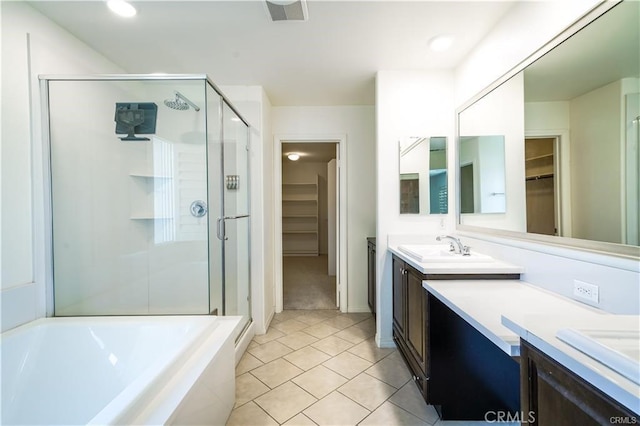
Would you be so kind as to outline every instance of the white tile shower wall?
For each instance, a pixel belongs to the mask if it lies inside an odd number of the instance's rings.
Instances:
[[[609,256],[534,243],[511,240],[502,240],[488,241],[483,238],[474,238],[472,234],[466,233],[461,236],[463,243],[472,247],[471,251],[477,251],[524,267],[526,272],[520,277],[525,281],[566,297],[573,298],[573,280],[578,280],[599,286],[600,301],[597,307],[607,312],[618,314],[640,314],[640,266],[637,261],[615,258]]]

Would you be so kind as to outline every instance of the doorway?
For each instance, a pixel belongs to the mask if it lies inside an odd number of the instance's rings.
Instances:
[[[553,137],[546,137],[542,138],[525,138],[525,168],[526,190],[527,232],[548,235],[558,235],[558,225],[556,180],[557,138]]]
[[[275,214],[275,307],[276,313],[286,309],[339,309],[346,312],[346,177],[345,173],[346,149],[344,137],[330,137],[288,138],[276,136],[274,148],[274,182],[277,189],[274,194]],[[290,160],[289,154],[296,154]]]
[[[336,238],[329,238],[336,235],[336,161],[337,155],[335,142],[300,143],[284,142],[282,148],[282,221],[283,309],[336,309],[338,304],[336,290]]]

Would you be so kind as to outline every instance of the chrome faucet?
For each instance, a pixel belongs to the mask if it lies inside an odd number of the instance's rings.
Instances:
[[[452,236],[446,235],[441,235],[436,237],[436,241],[450,240],[450,251],[460,254],[464,256],[470,256],[470,247],[463,245],[461,241],[457,238]]]

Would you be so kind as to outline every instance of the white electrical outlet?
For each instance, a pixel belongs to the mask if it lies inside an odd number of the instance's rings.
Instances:
[[[599,303],[599,286],[591,284],[577,280],[574,280],[573,294],[578,298],[591,302],[596,304]]]

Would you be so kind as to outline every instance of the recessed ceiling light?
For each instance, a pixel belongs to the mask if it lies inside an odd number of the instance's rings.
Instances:
[[[135,16],[137,12],[135,8],[129,3],[123,0],[110,0],[106,3],[110,10],[120,16],[128,18]]]
[[[444,35],[440,35],[432,38],[429,42],[429,46],[432,50],[436,52],[440,52],[448,50],[452,45],[454,40],[452,36]]]
[[[288,154],[287,158],[292,161],[297,161],[300,157],[300,155],[296,153],[290,153],[292,154]]]

